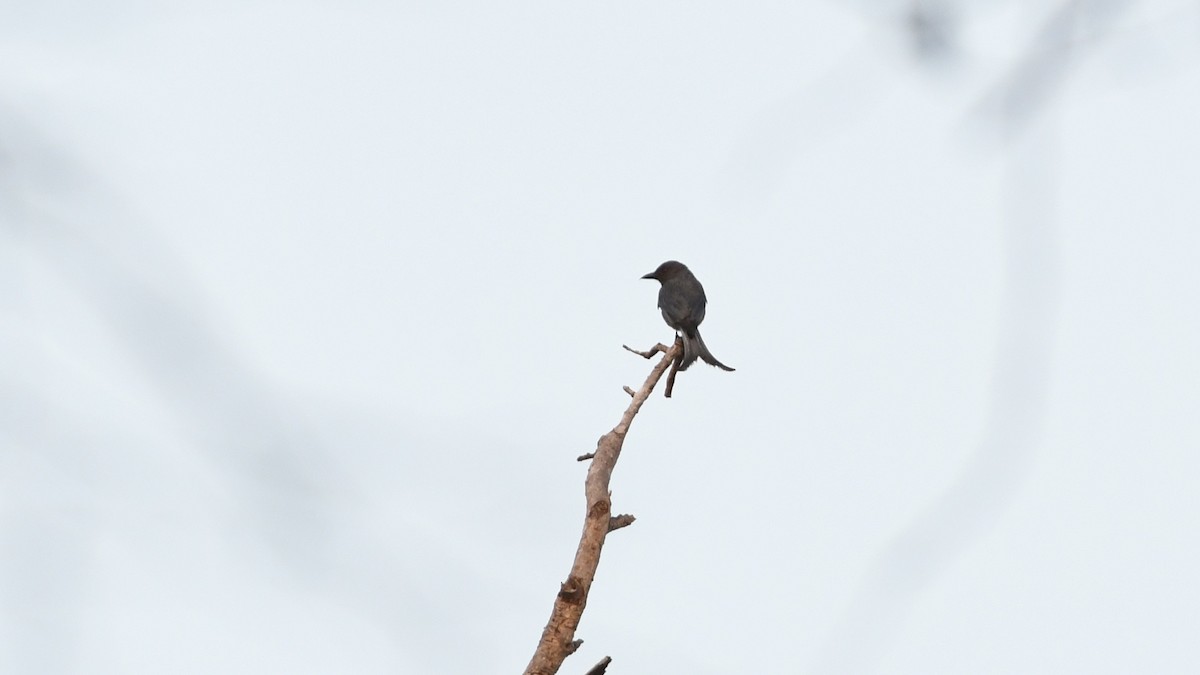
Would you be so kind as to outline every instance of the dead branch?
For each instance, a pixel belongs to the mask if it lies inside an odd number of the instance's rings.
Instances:
[[[671,348],[658,344],[647,353],[625,348],[648,359],[657,353],[664,353],[664,357],[653,369],[613,429],[600,438],[585,480],[586,513],[582,533],[569,575],[562,584],[554,603],[551,616],[543,632],[537,648],[524,675],[554,675],[565,659],[575,649],[574,636],[583,612],[599,561],[600,553],[607,534],[613,527],[613,522],[628,518],[620,527],[631,524],[632,516],[612,517],[609,484],[626,435],[634,418],[668,368],[682,357],[682,342],[677,340]]]

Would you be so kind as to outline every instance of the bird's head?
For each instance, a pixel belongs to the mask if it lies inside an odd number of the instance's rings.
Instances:
[[[684,264],[673,260],[665,262],[658,266],[654,271],[643,276],[642,279],[653,279],[662,282],[667,281],[684,272],[688,269]]]

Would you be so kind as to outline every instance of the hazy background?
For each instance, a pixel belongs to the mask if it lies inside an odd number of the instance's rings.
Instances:
[[[614,424],[651,365],[619,348],[671,339],[654,305],[658,285],[638,278],[671,257],[688,263],[708,288],[707,345],[735,374],[699,366],[679,376],[673,400],[654,396],[635,422],[613,480],[614,509],[639,518],[609,539],[579,636],[586,642],[561,672],[579,673],[611,654],[610,673],[1192,673],[1200,671],[1200,498],[1200,267],[1200,4],[1175,0],[754,3],[220,3],[60,2],[0,6],[0,673],[513,673],[526,666],[577,544],[584,509],[580,455]]]

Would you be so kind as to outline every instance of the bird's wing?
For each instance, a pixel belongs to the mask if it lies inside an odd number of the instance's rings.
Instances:
[[[689,315],[697,327],[704,319],[706,310],[706,299],[702,289],[698,296],[694,298],[689,309]]]

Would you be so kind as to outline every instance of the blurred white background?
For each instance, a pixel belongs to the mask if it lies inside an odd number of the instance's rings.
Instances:
[[[619,348],[671,340],[655,306],[657,283],[638,278],[668,258],[686,261],[708,289],[707,345],[735,374],[700,366],[680,375],[672,400],[655,395],[635,422],[613,481],[614,509],[639,519],[610,538],[566,674],[613,655],[612,673],[1198,673],[1200,424],[1200,228],[1200,5],[1176,0],[569,3],[89,3],[61,0],[0,7],[0,673],[503,673],[525,668],[576,547],[583,514],[583,454],[614,424],[651,365]]]

